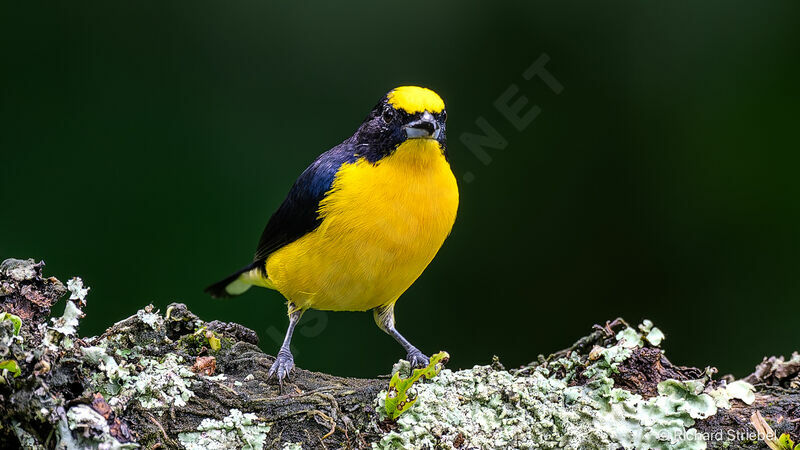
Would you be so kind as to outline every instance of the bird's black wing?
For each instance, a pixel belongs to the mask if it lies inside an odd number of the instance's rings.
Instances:
[[[296,240],[317,228],[322,221],[319,216],[319,203],[330,189],[336,174],[342,164],[355,161],[356,157],[350,139],[319,156],[297,179],[283,202],[267,223],[259,242],[254,259],[254,263],[262,263],[271,253]]]

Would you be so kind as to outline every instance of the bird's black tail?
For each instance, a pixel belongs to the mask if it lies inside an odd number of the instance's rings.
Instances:
[[[203,290],[214,298],[229,298],[240,294],[247,290],[252,285],[239,279],[242,274],[248,272],[259,265],[260,263],[257,261],[235,272],[222,280],[207,287]]]

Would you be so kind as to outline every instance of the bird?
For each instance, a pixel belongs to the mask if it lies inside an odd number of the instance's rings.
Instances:
[[[416,281],[438,252],[453,228],[459,204],[459,189],[449,162],[446,138],[446,110],[442,98],[431,89],[417,86],[400,86],[386,93],[350,137],[319,156],[299,175],[283,201],[271,216],[262,233],[252,262],[204,290],[214,298],[239,296],[253,286],[277,290],[287,301],[289,322],[285,338],[269,371],[268,378],[276,377],[281,386],[295,366],[290,347],[293,332],[303,313],[310,309],[329,311],[372,311],[376,325],[401,344],[412,367],[425,367],[430,359],[396,330],[394,309],[398,298]]]

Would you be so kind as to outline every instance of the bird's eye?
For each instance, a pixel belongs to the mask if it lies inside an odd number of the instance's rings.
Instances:
[[[441,119],[443,122],[446,121],[447,117],[447,114],[445,110],[443,110],[440,115]]]
[[[388,124],[389,123],[393,120],[395,113],[393,109],[391,108],[386,108],[382,114],[382,118],[384,122]]]

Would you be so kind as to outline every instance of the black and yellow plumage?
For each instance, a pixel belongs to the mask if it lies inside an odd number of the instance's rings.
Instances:
[[[206,289],[214,297],[238,295],[254,285],[278,290],[288,300],[290,323],[284,343],[270,372],[282,380],[294,366],[289,346],[294,327],[304,310],[359,311],[374,310],[376,323],[403,345],[414,365],[425,365],[428,359],[395,330],[393,309],[396,300],[419,276],[436,254],[452,228],[458,205],[458,189],[448,161],[445,131],[446,111],[442,99],[431,90],[413,86],[405,86],[390,91],[369,114],[353,136],[318,157],[298,178],[284,201],[270,219],[261,236],[253,262],[230,276]]]

